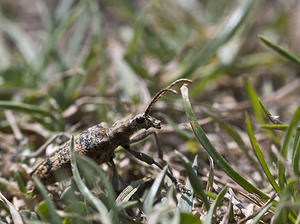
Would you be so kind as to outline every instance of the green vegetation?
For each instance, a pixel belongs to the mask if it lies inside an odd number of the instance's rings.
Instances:
[[[252,0],[186,1],[124,1],[118,0],[104,1],[72,0],[50,1],[13,1],[5,0],[0,2],[0,223],[201,223],[289,223],[300,224],[300,173],[299,166],[300,144],[299,65],[299,35],[298,28],[300,1],[256,1]],[[112,184],[115,176],[111,164],[97,164],[89,158],[78,156],[74,151],[73,136],[98,123],[105,122],[108,127],[121,118],[143,112],[154,95],[175,80],[183,77],[193,80],[192,84],[177,87],[179,95],[165,94],[153,107],[150,115],[162,121],[162,128],[141,141],[133,141],[132,148],[156,159],[164,168],[160,170],[135,159],[121,147],[116,148],[114,161],[119,175],[119,186]],[[71,152],[72,178],[64,177],[63,181],[46,186],[37,178],[31,178],[30,173],[38,162],[66,140],[65,136],[71,136]],[[169,168],[181,185],[175,186],[167,174]],[[164,161],[158,158],[157,148],[162,149]],[[51,143],[43,146],[51,138]]]

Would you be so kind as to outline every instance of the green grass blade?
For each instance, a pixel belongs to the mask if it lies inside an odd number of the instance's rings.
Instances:
[[[270,183],[278,194],[280,194],[280,190],[278,185],[275,181],[275,180],[271,174],[271,173],[267,165],[259,147],[255,138],[250,120],[250,119],[247,113],[246,116],[246,121],[248,133],[252,147],[258,160],[266,175]]]
[[[27,190],[23,180],[22,177],[18,171],[14,171],[14,175],[15,179],[17,182],[18,187],[21,192],[25,194],[27,193]]]
[[[105,35],[103,31],[103,25],[102,13],[96,1],[90,1],[89,8],[90,13],[93,26],[92,25],[93,31],[93,35],[91,38],[91,40],[88,53],[89,52],[82,61],[82,65],[85,69],[89,69],[90,67],[90,62],[96,59],[98,61],[97,56],[96,58],[95,54],[100,54],[99,57],[100,58],[102,79],[98,86],[99,93],[103,93],[107,85],[108,77],[107,69],[108,65],[108,61],[106,51],[105,49],[106,45]],[[94,52],[94,47],[99,45],[99,49],[103,49],[98,53],[99,52]]]
[[[289,144],[292,139],[294,133],[297,127],[297,125],[300,119],[300,106],[298,106],[287,130],[281,150],[281,156],[282,154],[283,158],[286,158],[287,153]],[[284,170],[283,164],[279,161],[278,162],[278,175],[279,185],[281,189],[283,189],[285,181]]]
[[[251,105],[252,108],[255,116],[257,120],[260,124],[266,123],[264,117],[263,113],[261,109],[261,105],[258,99],[258,95],[256,93],[254,89],[246,77],[244,80],[244,84],[250,101]]]
[[[78,165],[84,167],[89,167],[96,171],[96,174],[100,176],[101,182],[103,183],[104,187],[107,192],[108,196],[107,197],[108,203],[110,207],[113,211],[114,212],[114,216],[118,217],[118,213],[119,211],[117,207],[116,208],[115,199],[116,197],[114,191],[113,192],[113,187],[104,173],[96,162],[87,157],[81,157],[76,158],[78,161]]]
[[[236,142],[236,143],[239,147],[245,154],[248,159],[254,166],[261,175],[262,175],[262,173],[258,166],[257,167],[258,164],[256,160],[249,154],[249,150],[245,143],[237,131],[229,125],[221,121],[217,116],[210,114],[211,117],[216,121],[217,121],[220,126],[232,139],[232,140]]]
[[[187,63],[189,63],[189,66],[182,72],[181,77],[185,77],[190,75],[192,73],[199,67],[207,62],[216,52],[219,48],[221,46],[227,42],[236,32],[241,26],[247,17],[253,5],[254,0],[242,0],[244,1],[240,1],[240,3],[231,16],[228,20],[226,24],[220,34],[202,50],[199,54],[194,56],[192,61]]]
[[[56,211],[55,206],[53,202],[48,195],[46,190],[42,183],[35,177],[33,177],[34,182],[35,180],[36,185],[44,199],[47,206],[48,211],[49,215],[48,220],[52,223],[58,224],[63,222],[62,221]]]
[[[273,202],[271,202],[271,203],[264,207],[254,218],[251,223],[252,224],[257,224],[262,217],[269,209],[273,204]]]
[[[88,29],[88,22],[89,15],[87,9],[81,16],[76,25],[76,28],[68,44],[67,51],[65,55],[66,60],[70,67],[71,65],[72,67],[72,61],[78,56],[77,52],[79,51],[82,46],[83,39],[86,37],[86,33],[85,30]]]
[[[17,110],[23,111],[29,113],[38,113],[44,115],[50,116],[53,117],[50,112],[40,107],[34,105],[28,104],[12,101],[0,101],[0,109],[4,109]]]
[[[212,223],[212,219],[215,212],[217,208],[217,206],[221,204],[224,198],[224,197],[228,190],[228,186],[225,186],[222,190],[218,195],[217,197],[211,206],[203,222],[203,224],[210,224]]]
[[[7,33],[9,36],[15,43],[19,51],[22,55],[24,59],[28,64],[33,66],[34,67],[38,66],[37,65],[37,53],[35,50],[35,46],[33,42],[30,38],[25,31],[24,31],[16,24],[15,24],[4,17],[0,15],[0,26],[2,31]]]
[[[276,51],[277,52],[284,57],[293,62],[299,65],[300,65],[300,59],[286,50],[282,48],[278,45],[272,42],[261,35],[258,35],[258,38],[265,44],[269,47]]]
[[[67,15],[72,7],[73,3],[74,5],[74,0],[65,0],[58,2],[58,4],[56,8],[55,9],[54,15],[55,17],[55,21],[62,21]]]
[[[38,53],[37,59],[38,58],[39,58],[37,68],[37,72],[38,72],[45,71],[43,70],[47,67],[49,60],[50,59],[55,59],[55,54],[56,52],[56,57],[60,57],[60,59],[56,58],[57,62],[63,64],[63,63],[62,59],[57,50],[57,43],[62,37],[62,36],[66,34],[67,30],[85,10],[89,1],[81,1],[81,2],[71,9],[68,14],[64,17],[63,21],[60,21],[52,32],[48,34],[47,38],[46,38],[44,43],[48,43],[47,44],[43,44],[41,49]]]
[[[269,198],[269,196],[268,196],[253,185],[244,178],[236,171],[232,168],[226,160],[218,152],[211,143],[207,137],[205,133],[198,122],[192,109],[192,107],[189,101],[188,94],[188,90],[186,86],[182,86],[181,89],[185,111],[188,119],[193,129],[194,133],[196,137],[204,148],[214,160],[217,165],[231,178],[242,187],[246,190],[251,193],[255,193],[261,197],[265,199]]]
[[[126,55],[127,57],[131,57],[133,54],[137,46],[138,40],[142,33],[144,28],[146,19],[153,7],[159,0],[152,0],[141,14],[140,17],[141,18],[138,18],[136,23],[133,36],[129,44]]]
[[[295,138],[296,147],[295,148],[292,161],[292,165],[294,173],[298,176],[300,176],[299,167],[299,163],[300,147],[300,133],[297,133],[298,138],[297,138]],[[296,139],[297,139],[297,143],[296,140]]]
[[[77,166],[77,164],[74,151],[74,136],[72,136],[71,141],[71,159],[72,171],[74,178],[76,184],[79,190],[85,199],[98,210],[99,213],[103,215],[107,215],[108,211],[104,204],[101,200],[94,196],[83,182],[80,176]]]
[[[270,124],[272,125],[266,124],[264,124],[260,127],[267,129],[271,129],[275,130],[286,131],[288,127],[288,125],[280,125]],[[297,126],[296,130],[298,131],[296,132],[300,132],[300,126]]]
[[[189,192],[183,192],[179,201],[178,206],[181,212],[191,213],[192,212],[193,204],[194,191],[189,177],[186,182],[185,187],[191,191]],[[198,156],[196,155],[192,166],[194,172],[197,176],[198,162]]]
[[[207,197],[205,193],[204,192],[203,186],[194,170],[189,161],[184,155],[177,151],[174,152],[179,156],[181,160],[184,164],[185,168],[189,178],[189,180],[192,186],[193,190],[198,197],[200,197],[204,204],[207,210],[210,208],[210,205]]]
[[[181,213],[180,216],[180,223],[182,224],[186,223],[191,224],[202,224],[202,222],[200,220],[190,213]]]
[[[293,224],[296,220],[292,217],[290,215],[288,216],[287,214],[289,210],[293,210],[298,212],[297,214],[299,213],[300,209],[300,202],[282,202],[281,204],[280,202],[276,208],[276,211],[274,216],[273,223],[276,224],[289,223],[287,219],[287,215],[289,219],[289,220],[293,222]]]
[[[147,215],[151,214],[152,210],[152,208],[156,195],[158,194],[161,187],[163,183],[164,179],[165,176],[168,169],[166,165],[164,168],[157,177],[154,182],[150,189],[150,190],[147,195],[143,204],[143,208],[145,212]]]

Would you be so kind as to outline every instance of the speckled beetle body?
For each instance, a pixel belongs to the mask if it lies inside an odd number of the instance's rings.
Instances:
[[[129,141],[130,136],[136,132],[136,131],[144,128],[147,129],[151,127],[160,128],[160,121],[157,120],[149,116],[146,117],[142,114],[130,119],[126,119],[118,121],[109,129],[104,128],[101,124],[96,125],[82,132],[74,137],[74,151],[77,153],[91,158],[99,164],[110,161],[114,156],[114,149],[120,145],[126,147],[129,145],[130,139]],[[55,175],[59,172],[70,168],[71,164],[70,163],[70,140],[69,140],[53,153],[47,157],[37,166],[32,175],[37,177],[45,184],[51,184],[55,182]]]
[[[118,146],[122,146],[132,154],[138,158],[149,164],[153,164],[160,166],[150,157],[143,153],[131,150],[129,146],[130,142],[130,137],[139,130],[152,128],[161,129],[160,121],[154,118],[149,115],[152,106],[164,93],[168,92],[177,93],[171,87],[180,82],[186,82],[190,83],[191,81],[187,79],[179,79],[164,89],[157,93],[145,111],[145,113],[139,114],[131,118],[126,118],[115,122],[111,128],[106,128],[99,124],[92,127],[82,132],[74,137],[74,151],[79,154],[91,158],[99,164],[112,161],[114,155],[114,151]],[[66,169],[70,170],[71,165],[70,160],[71,155],[70,148],[70,140],[69,140],[53,153],[45,158],[41,163],[39,163],[32,173],[32,175],[40,179],[45,184],[51,184],[55,182],[58,173]],[[176,181],[172,176],[172,181],[176,182]]]

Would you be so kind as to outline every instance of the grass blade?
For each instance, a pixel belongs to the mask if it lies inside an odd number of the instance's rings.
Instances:
[[[49,212],[49,216],[48,218],[51,223],[53,223],[57,224],[62,223],[62,222],[56,211],[54,203],[52,201],[48,195],[46,190],[42,183],[35,177],[33,177],[34,182],[35,180],[36,185],[44,199],[47,206],[48,212]]]
[[[202,224],[202,222],[200,220],[190,213],[181,213],[180,216],[180,220],[181,222],[179,223],[197,224]]]
[[[164,168],[157,177],[154,182],[152,186],[145,199],[143,206],[143,208],[146,214],[148,215],[151,213],[154,200],[155,200],[155,196],[158,194],[159,190],[163,183],[164,179],[165,176],[168,169],[166,165]]]
[[[121,205],[129,201],[130,198],[135,194],[138,189],[137,187],[135,188],[134,188],[130,185],[126,187],[118,196],[116,200],[116,203],[119,205]]]
[[[5,18],[5,17],[1,16],[0,21],[1,27],[0,25],[2,31],[7,33],[10,37],[15,43],[19,51],[22,55],[24,59],[27,63],[33,65],[36,69],[37,63],[37,52],[35,51],[35,47],[33,42],[27,34],[26,32],[21,29],[18,25],[13,23]]]
[[[178,206],[181,212],[191,213],[192,211],[193,205],[193,201],[194,193],[193,188],[189,177],[186,182],[186,183],[185,187],[191,191],[192,192],[186,193],[188,192],[183,192],[179,201]],[[195,174],[197,175],[198,163],[198,155],[196,155],[192,166],[193,169]]]
[[[1,202],[8,207],[8,209],[12,217],[13,222],[16,224],[22,224],[24,223],[22,218],[21,216],[13,204],[5,198],[5,197],[0,191],[0,202]]]
[[[200,197],[204,204],[207,210],[210,208],[210,205],[208,200],[206,194],[205,194],[202,186],[203,186],[193,168],[188,160],[184,155],[177,151],[175,153],[178,155],[184,164],[187,174],[188,174],[189,180],[193,188],[193,190],[198,197]]]
[[[297,139],[297,144],[296,141],[295,142],[296,144],[296,146],[293,154],[292,165],[294,173],[298,176],[300,176],[299,167],[299,163],[300,147],[300,135],[298,132],[297,134],[298,138],[294,138]]]
[[[86,34],[85,30],[86,30],[88,26],[88,22],[89,14],[87,10],[85,10],[85,11],[81,16],[76,25],[76,28],[73,35],[68,44],[67,51],[65,55],[66,60],[69,66],[70,65],[71,67],[73,59],[79,56],[76,53],[80,50],[81,44]]]
[[[258,160],[266,175],[269,181],[277,193],[280,194],[280,190],[278,185],[275,181],[267,165],[259,147],[255,138],[250,120],[250,119],[247,113],[246,116],[246,121],[248,133],[252,147]]]
[[[217,165],[231,178],[242,187],[250,193],[255,193],[260,196],[260,197],[266,199],[270,197],[268,196],[253,185],[244,178],[236,171],[232,168],[226,160],[218,152],[211,143],[207,137],[205,133],[198,122],[192,109],[192,107],[189,101],[188,94],[188,90],[186,86],[182,86],[181,89],[185,111],[188,119],[193,129],[195,135],[198,140],[204,148],[214,160]]]
[[[262,177],[262,173],[258,166],[258,164],[256,160],[249,154],[249,150],[242,138],[236,130],[229,125],[224,122],[221,121],[217,116],[210,114],[209,115],[216,121],[217,121],[221,128],[231,137],[233,141],[235,141],[238,146],[245,154],[249,161],[250,161],[260,174]]]
[[[199,54],[194,56],[192,61],[190,63],[189,61],[189,66],[182,72],[181,77],[185,77],[189,75],[194,72],[197,68],[207,62],[216,52],[219,48],[221,46],[227,42],[236,32],[243,23],[247,17],[252,7],[254,1],[250,0],[242,0],[244,1],[240,1],[240,4],[232,14],[228,21],[219,35],[202,50]]]
[[[77,164],[74,151],[74,136],[72,136],[71,141],[71,159],[72,171],[74,178],[76,184],[79,190],[86,200],[97,209],[100,214],[105,215],[109,212],[101,200],[94,196],[83,182],[81,179],[77,166]]]
[[[50,116],[53,117],[50,112],[40,107],[34,105],[28,104],[12,101],[0,101],[0,109],[4,109],[17,110],[23,111],[29,113],[38,113],[44,115]]]
[[[248,79],[245,78],[244,80],[244,84],[250,101],[251,105],[252,108],[255,116],[257,120],[260,124],[266,123],[264,117],[263,112],[261,110],[261,105],[258,99],[258,96],[255,91],[251,84],[249,83]]]
[[[261,35],[258,35],[258,38],[265,44],[269,47],[276,51],[277,52],[284,57],[293,62],[299,65],[300,65],[300,59],[292,54],[286,50],[282,48],[278,45],[272,42]]]
[[[298,106],[287,130],[282,147],[280,151],[281,151],[281,156],[282,154],[283,158],[286,158],[287,153],[289,144],[297,127],[297,125],[300,119],[300,106]],[[278,162],[278,175],[279,185],[281,189],[283,189],[285,181],[284,170],[283,164],[279,161]]]
[[[286,131],[288,127],[288,125],[281,125],[269,124],[271,125],[267,124],[264,124],[260,127],[267,129],[271,129],[275,130]],[[300,126],[297,126],[296,130],[298,131],[296,132],[300,132]]]
[[[251,223],[251,224],[255,224],[258,223],[261,218],[269,209],[273,204],[273,202],[270,203],[263,208],[254,218]]]
[[[224,198],[224,197],[228,190],[228,186],[225,186],[220,193],[219,193],[217,197],[211,206],[203,222],[203,224],[208,224],[212,223],[212,219],[217,207],[217,206],[221,204]]]
[[[81,168],[85,168],[89,167],[96,171],[96,174],[100,176],[101,181],[102,181],[107,194],[106,200],[108,201],[109,208],[111,209],[109,213],[109,215],[112,219],[114,224],[115,223],[119,223],[119,215],[120,217],[119,211],[119,207],[116,205],[115,200],[116,197],[114,191],[113,192],[113,187],[109,181],[105,174],[100,168],[98,164],[89,158],[87,157],[78,157],[78,163]],[[128,200],[130,198],[129,196]]]

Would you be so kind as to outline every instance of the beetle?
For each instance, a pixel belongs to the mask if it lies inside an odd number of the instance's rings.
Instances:
[[[101,123],[93,126],[75,136],[74,139],[74,152],[89,157],[99,164],[107,162],[112,163],[114,170],[115,168],[113,161],[114,155],[114,150],[119,146],[121,146],[134,156],[150,165],[154,164],[161,169],[164,168],[152,158],[144,153],[132,150],[130,147],[130,137],[139,130],[152,128],[159,129],[161,128],[161,122],[155,118],[149,115],[153,104],[163,95],[168,92],[177,94],[177,92],[170,88],[179,83],[191,83],[192,81],[188,79],[178,79],[165,88],[159,91],[153,98],[147,107],[144,113],[140,113],[132,117],[128,117],[115,122],[111,128],[105,128]],[[71,140],[66,142],[55,151],[40,162],[32,172],[31,175],[36,177],[41,180],[44,184],[48,185],[57,181],[56,177],[60,172],[64,172],[66,169],[70,170],[71,166],[70,158],[71,160]],[[175,177],[168,171],[167,174],[173,182],[177,185],[178,183]]]

